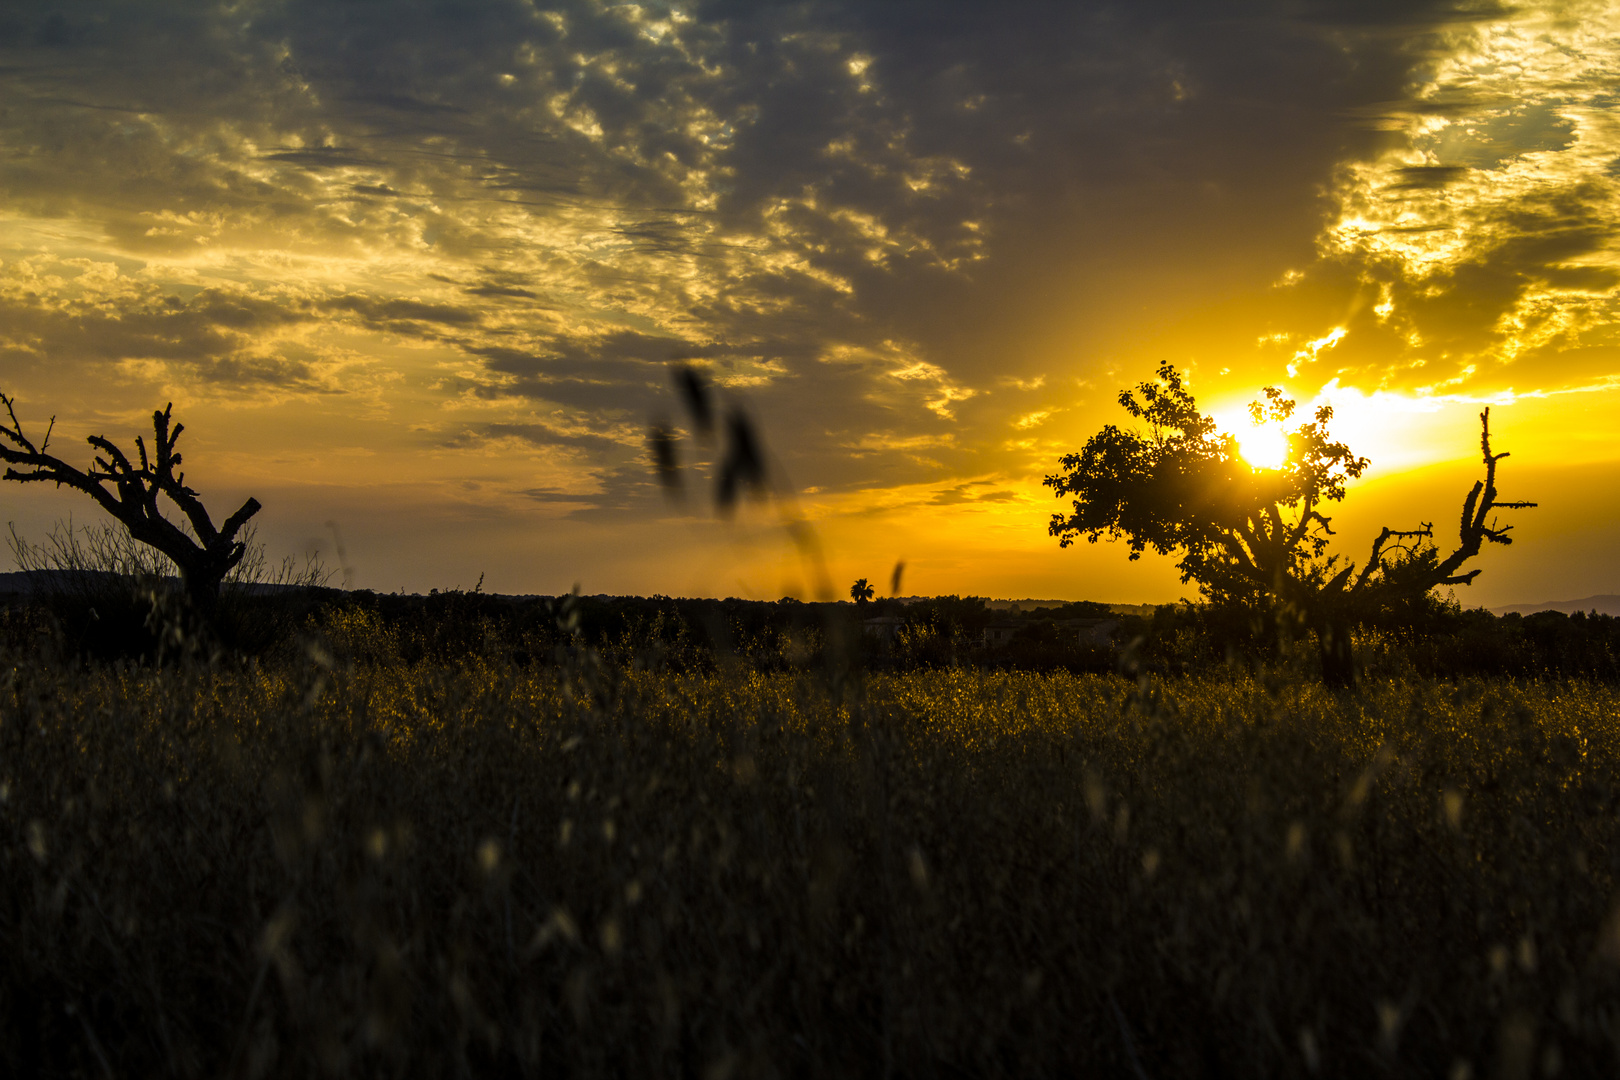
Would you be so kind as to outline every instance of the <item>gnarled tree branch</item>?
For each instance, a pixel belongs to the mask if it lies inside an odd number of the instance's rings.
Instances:
[[[160,551],[178,567],[189,598],[205,615],[213,611],[224,576],[241,561],[247,548],[236,536],[262,506],[251,497],[217,528],[196,492],[184,484],[184,474],[175,472],[183,460],[175,448],[184,425],[172,424],[172,403],[153,414],[154,441],[150,455],[143,437],[135,440],[139,465],[108,439],[97,434],[86,441],[97,453],[89,470],[82,471],[46,451],[50,432],[38,447],[26,436],[16,415],[14,399],[0,392],[10,426],[0,426],[0,460],[8,464],[3,478],[20,482],[50,482],[86,493],[127,529],[133,538]],[[191,527],[192,535],[165,516],[159,504],[160,495],[180,510]]]
[[[1498,526],[1491,516],[1495,511],[1534,508],[1537,503],[1525,501],[1498,502],[1496,476],[1497,462],[1509,456],[1509,452],[1493,453],[1490,444],[1489,411],[1487,407],[1481,414],[1481,453],[1486,472],[1483,480],[1475,482],[1465,497],[1460,517],[1459,544],[1444,560],[1435,555],[1433,565],[1423,572],[1405,575],[1399,585],[1399,592],[1415,595],[1443,585],[1470,584],[1481,571],[1477,568],[1461,573],[1462,566],[1480,553],[1485,543],[1512,544],[1511,526]],[[1427,539],[1433,536],[1432,525],[1425,523],[1420,529],[1407,531],[1384,528],[1374,542],[1371,555],[1351,591],[1358,592],[1392,585],[1384,544],[1393,539],[1402,542],[1397,545],[1411,555],[1417,548],[1404,542]]]

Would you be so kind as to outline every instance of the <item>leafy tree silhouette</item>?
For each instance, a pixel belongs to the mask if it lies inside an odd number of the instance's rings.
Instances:
[[[1278,634],[1289,628],[1316,630],[1326,683],[1346,687],[1355,681],[1349,629],[1379,608],[1421,597],[1439,585],[1470,584],[1480,571],[1460,569],[1488,543],[1510,544],[1510,526],[1497,526],[1492,511],[1533,507],[1530,502],[1497,502],[1496,463],[1509,454],[1491,452],[1488,409],[1481,414],[1481,445],[1486,474],[1465,497],[1458,547],[1443,558],[1434,544],[1431,522],[1410,530],[1382,529],[1361,568],[1326,553],[1332,530],[1325,507],[1344,498],[1346,481],[1361,476],[1369,462],[1329,435],[1332,408],[1322,406],[1310,421],[1289,432],[1287,457],[1279,468],[1257,468],[1242,460],[1233,436],[1219,432],[1213,419],[1201,413],[1174,366],[1163,364],[1156,380],[1120,393],[1120,403],[1133,418],[1146,422],[1146,433],[1109,425],[1060,462],[1063,472],[1044,478],[1057,497],[1073,496],[1073,513],[1052,516],[1048,531],[1066,548],[1079,536],[1126,538],[1133,561],[1149,548],[1161,554],[1177,554],[1183,581],[1195,581],[1211,603],[1256,610]],[[1290,421],[1297,405],[1274,386],[1249,407],[1256,420]]]
[[[228,573],[242,561],[248,546],[237,536],[262,505],[251,497],[217,528],[196,492],[184,483],[181,454],[174,450],[184,425],[171,423],[172,403],[153,413],[154,440],[151,454],[140,435],[135,440],[139,465],[104,436],[91,436],[86,441],[97,453],[89,469],[82,471],[47,452],[54,416],[43,440],[37,446],[24,434],[15,412],[15,400],[0,391],[0,401],[7,409],[10,427],[0,427],[0,459],[9,464],[3,478],[23,482],[50,482],[86,493],[127,529],[131,537],[161,552],[178,567],[186,597],[194,612],[210,623],[216,615],[221,584]],[[160,495],[181,512],[190,532],[164,515],[158,500]]]
[[[850,595],[858,605],[863,605],[871,601],[875,594],[875,588],[863,577],[856,580],[850,590]]]

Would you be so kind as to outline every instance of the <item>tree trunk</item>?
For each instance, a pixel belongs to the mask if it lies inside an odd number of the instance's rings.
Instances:
[[[1348,622],[1336,620],[1325,620],[1316,627],[1324,684],[1333,689],[1350,689],[1355,686],[1356,674],[1352,639]]]
[[[184,595],[188,607],[201,624],[211,630],[215,629],[220,591],[226,571],[216,565],[206,565],[217,561],[208,559],[204,565],[195,564],[205,560],[196,560],[191,565],[179,564]]]
[[[185,589],[187,601],[192,610],[206,623],[211,624],[217,609],[218,603],[219,581],[206,581],[202,575],[191,575],[185,579]]]

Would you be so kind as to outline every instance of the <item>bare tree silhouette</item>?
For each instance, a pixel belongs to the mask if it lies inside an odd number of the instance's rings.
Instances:
[[[55,417],[37,447],[24,433],[15,412],[15,400],[0,391],[0,401],[7,409],[10,427],[0,427],[0,459],[9,464],[3,478],[20,482],[49,482],[84,492],[127,529],[131,537],[161,552],[178,567],[187,600],[196,613],[211,622],[216,614],[221,584],[228,573],[244,558],[248,545],[237,536],[262,505],[251,497],[217,528],[195,490],[185,485],[181,454],[174,450],[184,425],[171,423],[172,403],[153,413],[154,440],[151,454],[142,436],[135,439],[138,465],[107,438],[93,435],[86,440],[97,453],[90,467],[82,471],[47,451]],[[179,510],[190,530],[166,517],[159,503],[160,496]]]
[[[1462,565],[1479,554],[1485,542],[1511,545],[1510,525],[1498,526],[1495,519],[1486,520],[1494,510],[1535,508],[1537,503],[1525,501],[1497,502],[1496,465],[1511,452],[1491,452],[1488,406],[1480,415],[1482,429],[1480,446],[1486,476],[1474,484],[1463,502],[1458,546],[1442,561],[1432,543],[1433,523],[1426,522],[1417,530],[1399,531],[1384,527],[1374,541],[1371,555],[1352,585],[1348,581],[1354,567],[1346,567],[1330,584],[1353,592],[1367,588],[1381,574],[1386,586],[1397,586],[1404,592],[1423,592],[1440,585],[1470,584],[1481,571],[1478,567],[1465,573],[1458,573]],[[1395,541],[1386,554],[1385,546]]]

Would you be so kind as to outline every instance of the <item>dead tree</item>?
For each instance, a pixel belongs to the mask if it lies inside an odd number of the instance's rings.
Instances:
[[[1443,560],[1433,541],[1433,523],[1425,522],[1415,530],[1394,530],[1385,526],[1374,540],[1369,558],[1357,574],[1355,565],[1347,566],[1327,582],[1321,593],[1319,634],[1326,682],[1347,686],[1354,680],[1348,623],[1364,618],[1375,606],[1419,598],[1440,586],[1471,584],[1481,571],[1479,567],[1463,572],[1463,565],[1477,556],[1486,543],[1511,545],[1511,525],[1500,525],[1492,515],[1495,511],[1534,508],[1538,504],[1526,501],[1498,502],[1496,482],[1497,463],[1510,452],[1491,452],[1488,407],[1480,414],[1481,434],[1480,446],[1486,476],[1472,486],[1462,506],[1458,544]]]
[[[1355,567],[1346,567],[1328,586],[1329,592],[1343,590],[1352,596],[1380,589],[1418,596],[1442,585],[1470,584],[1481,571],[1479,567],[1462,573],[1461,567],[1480,553],[1485,543],[1512,544],[1511,525],[1500,525],[1490,516],[1494,511],[1533,508],[1538,504],[1526,501],[1497,502],[1496,464],[1511,453],[1491,451],[1488,407],[1480,415],[1482,430],[1480,446],[1486,477],[1473,485],[1463,503],[1458,545],[1443,561],[1432,543],[1433,524],[1425,521],[1418,529],[1401,531],[1384,527],[1374,541],[1370,556],[1353,583],[1349,582]],[[1400,553],[1392,563],[1391,554]]]
[[[0,393],[9,416],[9,428],[0,427],[0,459],[9,464],[3,478],[23,482],[50,482],[86,493],[126,528],[132,537],[162,553],[176,565],[189,605],[206,620],[213,620],[224,577],[242,561],[247,545],[236,536],[262,506],[251,497],[217,528],[194,490],[185,485],[181,455],[174,450],[184,425],[171,423],[172,403],[153,413],[154,443],[151,455],[142,437],[135,437],[138,465],[103,435],[86,439],[97,453],[89,470],[82,471],[47,452],[55,417],[38,447],[24,434],[15,412],[14,399]],[[190,532],[164,515],[158,504],[160,495],[179,510],[190,527]]]

